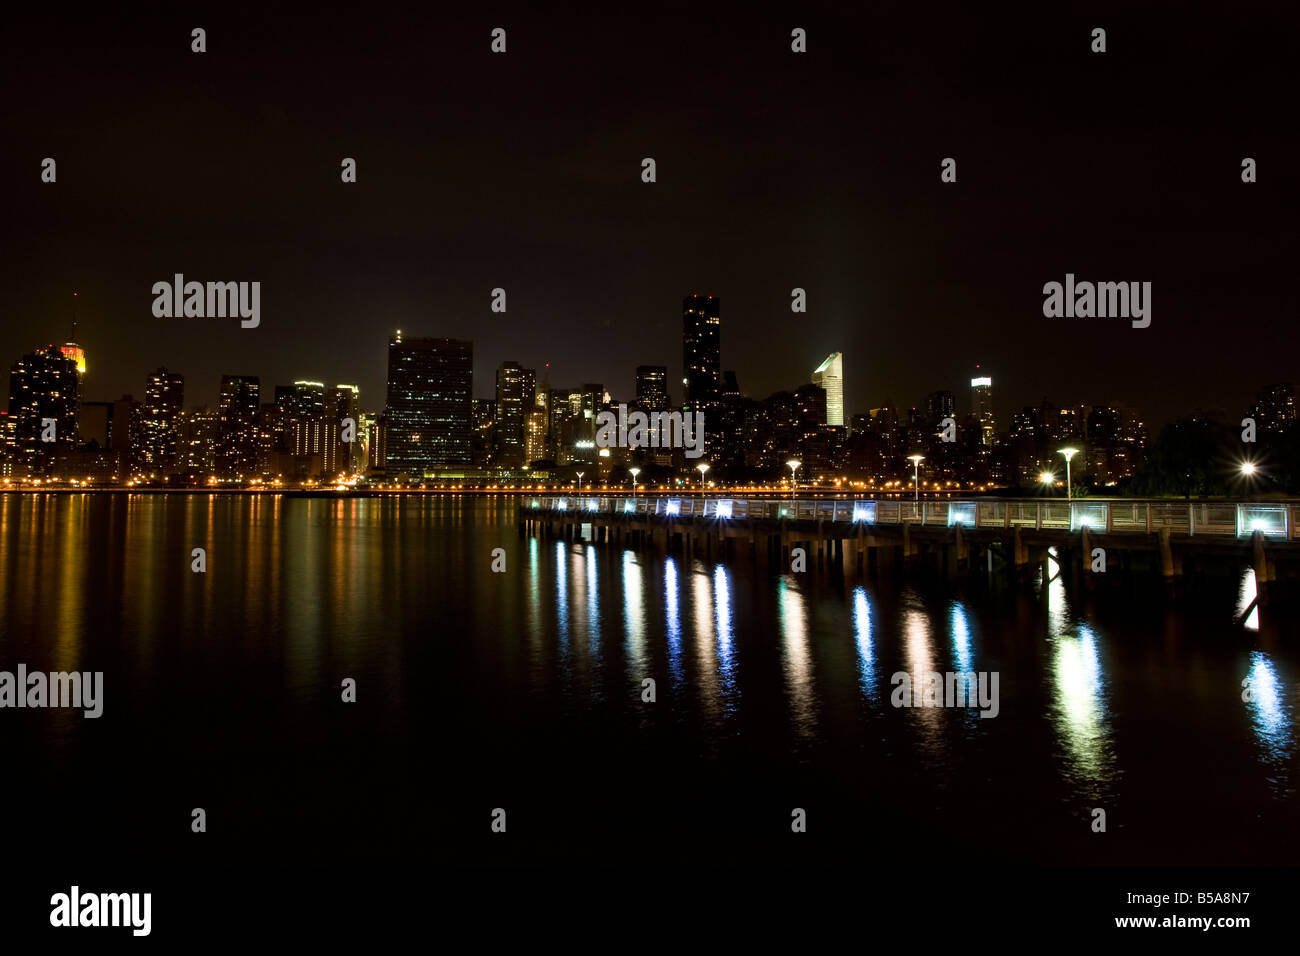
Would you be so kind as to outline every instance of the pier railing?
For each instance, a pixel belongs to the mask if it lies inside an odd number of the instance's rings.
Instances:
[[[905,501],[876,499],[761,499],[673,496],[540,496],[524,500],[524,508],[580,514],[704,518],[723,520],[792,520],[874,525],[903,525],[1075,531],[1086,529],[1104,534],[1169,532],[1181,536],[1249,538],[1257,531],[1268,539],[1299,540],[1300,504],[1284,502],[1234,501],[1189,502],[1125,499],[1075,501],[1032,499]]]

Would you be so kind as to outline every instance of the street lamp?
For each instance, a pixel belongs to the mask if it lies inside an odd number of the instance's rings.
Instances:
[[[1051,492],[1051,488],[1055,481],[1055,476],[1052,472],[1044,471],[1039,474],[1039,481],[1045,485],[1045,490],[1049,495]]]
[[[1247,461],[1241,465],[1241,473],[1243,476],[1250,477],[1254,475],[1256,471],[1255,463]]]
[[[700,489],[703,493],[704,485],[704,480],[706,472],[710,469],[710,465],[703,463],[696,466],[696,468],[700,473]]]
[[[578,483],[578,490],[580,494],[582,487],[582,479],[585,472],[577,471]]]
[[[1078,453],[1078,449],[1071,448],[1058,449],[1058,453],[1064,455],[1067,466],[1067,502],[1072,501],[1072,489],[1070,465],[1072,457]]]
[[[633,495],[634,501],[637,487],[637,476],[641,470],[640,468],[634,467],[629,469],[629,473],[631,474],[633,482]]]
[[[792,459],[786,462],[787,467],[791,468],[791,499],[794,499],[795,481],[795,473],[801,465],[800,460]]]
[[[919,462],[924,459],[924,456],[917,454],[908,457],[908,460],[912,461],[914,465],[914,500],[919,502]]]

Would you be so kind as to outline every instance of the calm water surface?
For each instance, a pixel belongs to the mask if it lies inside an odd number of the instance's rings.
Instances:
[[[783,575],[595,544],[519,538],[513,500],[430,497],[335,499],[122,495],[0,495],[0,669],[103,670],[106,689],[102,719],[56,710],[0,710],[0,733],[11,772],[0,800],[22,846],[75,859],[122,851],[157,859],[196,853],[189,811],[205,807],[210,829],[202,854],[245,860],[403,856],[433,862],[843,860],[966,862],[1131,863],[1284,863],[1300,854],[1295,745],[1300,636],[1289,618],[1267,614],[1232,623],[1253,593],[1249,574],[1205,582],[1179,606],[1142,581],[1082,596],[1057,580],[1038,594],[972,581],[958,588],[893,579],[845,581],[822,574]],[[890,707],[894,672],[998,671],[1001,713]],[[508,839],[489,833],[494,807],[507,810]],[[791,838],[793,807],[808,811],[808,834]],[[192,548],[207,549],[207,573],[191,572]],[[356,679],[358,703],[341,703],[340,683]],[[1092,808],[1107,811],[1107,833],[1091,833]],[[507,571],[492,574],[493,548],[505,549]],[[643,679],[656,681],[657,702],[641,702]]]

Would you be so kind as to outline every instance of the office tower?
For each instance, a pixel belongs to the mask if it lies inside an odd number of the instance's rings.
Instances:
[[[670,408],[670,401],[667,382],[668,372],[666,366],[638,366],[636,370],[635,385],[635,400],[638,407],[645,411],[666,410]]]
[[[548,415],[545,409],[534,406],[528,413],[526,419],[525,460],[527,464],[548,458],[547,446],[547,437]]]
[[[708,411],[715,407],[719,399],[721,379],[720,344],[720,301],[712,296],[692,295],[683,299],[683,382],[685,389],[684,404],[694,410]]]
[[[471,411],[471,463],[474,468],[485,469],[490,467],[494,464],[495,442],[496,401],[492,399],[473,399]]]
[[[955,418],[955,400],[952,392],[948,390],[938,390],[928,394],[926,400],[925,411],[926,425],[937,428],[944,418]]]
[[[303,380],[293,383],[289,428],[293,436],[292,445],[293,454],[311,476],[321,471],[321,462],[314,457],[322,455],[322,427],[326,412],[326,389],[323,382]]]
[[[360,456],[363,436],[360,421],[359,387],[340,383],[326,391],[321,426],[321,471],[324,476],[348,475],[354,472],[362,460]],[[344,441],[350,435],[352,441]]]
[[[826,424],[834,426],[844,426],[843,379],[842,354],[834,351],[813,371],[812,383],[824,388],[826,396]]]
[[[166,471],[174,462],[177,446],[177,419],[183,407],[184,376],[179,373],[170,372],[164,366],[150,374],[146,381],[145,396],[141,409],[141,442],[139,463],[146,473],[155,474]]]
[[[984,376],[971,379],[972,415],[978,424],[980,435],[980,444],[989,446],[993,444],[996,429],[993,408],[991,377]]]
[[[497,371],[495,420],[496,446],[495,464],[500,467],[517,468],[527,463],[527,416],[533,410],[536,388],[536,374],[534,369],[525,369],[515,362],[504,362]]]
[[[417,478],[432,474],[435,470],[469,465],[471,458],[472,406],[472,341],[430,337],[404,337],[399,329],[390,337],[388,352],[387,432],[386,468],[390,477],[402,474]]]
[[[216,471],[220,477],[231,479],[247,479],[255,476],[258,463],[259,412],[260,382],[257,376],[226,375],[221,380],[215,454]]]
[[[368,445],[367,470],[372,473],[383,473],[386,468],[386,455],[388,418],[386,412],[382,412],[372,418]]]
[[[1259,392],[1249,415],[1256,420],[1257,431],[1274,432],[1283,430],[1297,420],[1294,387],[1289,383],[1278,383],[1266,386]]]
[[[738,383],[737,373],[733,370],[724,370],[720,395],[723,400],[730,398],[737,399],[741,397],[741,392]]]
[[[66,356],[59,347],[51,345],[24,356],[11,367],[8,416],[13,420],[13,453],[20,466],[28,472],[44,473],[52,465],[55,452],[74,449],[78,436],[77,421],[79,397],[79,375],[76,361]]]
[[[215,470],[215,449],[220,417],[216,411],[203,407],[182,413],[179,424],[177,466],[180,471],[201,474],[212,474]]]

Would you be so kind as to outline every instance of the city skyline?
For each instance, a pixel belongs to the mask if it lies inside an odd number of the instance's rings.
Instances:
[[[650,12],[635,35],[609,34],[601,17],[514,16],[509,53],[493,57],[478,17],[448,12],[438,62],[417,68],[419,44],[395,13],[264,21],[254,33],[234,14],[214,13],[206,28],[223,42],[201,58],[188,52],[189,21],[177,10],[132,26],[133,59],[106,54],[120,26],[98,14],[69,23],[35,14],[26,34],[42,52],[8,43],[2,69],[15,87],[41,75],[27,108],[5,114],[9,146],[0,168],[13,187],[5,223],[6,248],[28,250],[0,262],[0,337],[15,355],[67,337],[75,289],[92,393],[104,399],[139,390],[140,375],[163,364],[187,372],[195,399],[215,403],[221,374],[255,365],[268,382],[310,377],[355,383],[369,396],[386,387],[384,355],[358,343],[382,341],[392,328],[475,341],[481,398],[501,356],[551,370],[555,381],[629,382],[636,364],[679,366],[677,299],[688,289],[726,300],[727,362],[754,396],[789,387],[832,350],[846,355],[846,413],[890,399],[901,408],[936,388],[960,389],[976,361],[992,371],[1009,409],[1037,402],[1067,377],[1098,401],[1128,400],[1159,424],[1193,403],[1230,411],[1262,382],[1296,380],[1285,351],[1250,345],[1285,340],[1300,302],[1286,276],[1296,253],[1293,132],[1276,125],[1269,91],[1285,88],[1283,30],[1264,11],[1254,35],[1265,49],[1224,49],[1232,69],[1203,71],[1200,60],[1226,40],[1214,17],[1185,10],[1177,19],[1125,17],[1111,27],[1125,41],[1100,58],[1075,38],[1081,11],[951,11],[939,21],[898,8],[863,17],[828,7],[803,11],[814,56],[789,54],[789,12],[752,9],[725,31],[701,30],[684,7]],[[1044,317],[1043,285],[1067,275],[1153,283],[1153,324]],[[151,286],[174,275],[261,282],[261,322],[153,316]],[[113,137],[67,131],[99,129],[98,115],[117,115]],[[40,182],[41,158],[59,161],[57,183]],[[257,76],[244,75],[232,50],[261,63]],[[1258,181],[1241,182],[1243,156],[1258,161]],[[357,160],[356,183],[338,177],[345,156]],[[657,181],[641,181],[642,158],[656,158]],[[221,86],[223,107],[203,112],[213,84]],[[807,312],[791,313],[791,290],[804,289]],[[941,181],[941,161],[955,158],[957,182]],[[1224,363],[1218,341],[1236,345],[1242,360]],[[128,144],[170,143],[166,158]],[[194,139],[188,116],[198,113],[208,134]],[[472,103],[439,91],[474,86]],[[158,89],[153,64],[165,63],[170,83]],[[506,291],[506,312],[493,311],[493,289]],[[1251,343],[1235,339],[1242,318],[1250,319]],[[154,109],[119,109],[147,94]],[[864,57],[876,73],[843,70]],[[1181,93],[1146,82],[1152,70]],[[255,161],[233,144],[257,141]],[[524,78],[547,74],[545,90]],[[982,122],[996,102],[1000,122]]]

